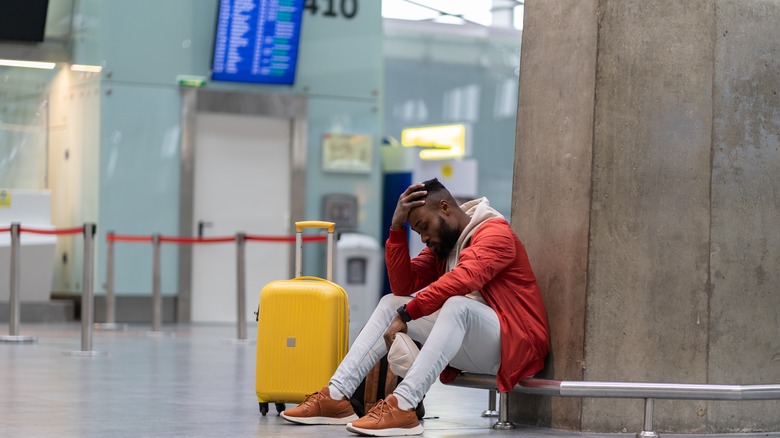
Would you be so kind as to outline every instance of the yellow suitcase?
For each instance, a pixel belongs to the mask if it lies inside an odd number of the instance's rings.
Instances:
[[[260,293],[256,362],[256,392],[262,416],[267,414],[269,401],[275,403],[277,411],[284,410],[284,403],[301,403],[306,395],[320,389],[328,384],[330,378],[347,352],[349,331],[349,312],[347,292],[332,281],[335,224],[331,222],[305,221],[296,223],[295,279],[272,281],[263,287]],[[328,229],[327,250],[327,279],[301,276],[302,232],[303,228],[324,228]]]

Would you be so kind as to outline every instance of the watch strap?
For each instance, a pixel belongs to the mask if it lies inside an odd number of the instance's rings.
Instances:
[[[404,304],[397,309],[397,313],[399,314],[401,320],[405,323],[407,323],[413,319],[411,317],[406,310],[406,305]]]

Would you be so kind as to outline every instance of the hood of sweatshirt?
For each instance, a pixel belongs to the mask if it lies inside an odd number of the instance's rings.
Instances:
[[[471,237],[481,224],[490,219],[499,218],[504,219],[503,215],[489,205],[489,202],[486,196],[466,202],[460,207],[471,219],[460,235],[458,240],[453,250],[448,257],[447,267],[447,271],[452,270],[457,264],[459,258],[459,254],[468,243]]]

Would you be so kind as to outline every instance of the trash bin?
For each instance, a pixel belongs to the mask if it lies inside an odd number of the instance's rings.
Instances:
[[[347,292],[349,298],[350,320],[350,345],[372,314],[380,298],[381,292],[382,266],[383,262],[381,248],[376,239],[368,235],[357,233],[342,233],[337,243],[335,274],[337,284],[341,285]]]

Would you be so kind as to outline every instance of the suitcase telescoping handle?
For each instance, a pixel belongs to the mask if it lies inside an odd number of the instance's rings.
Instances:
[[[327,281],[333,281],[333,264],[335,223],[323,221],[300,221],[295,223],[296,231],[296,244],[295,267],[295,277],[301,277],[302,273],[302,257],[303,245],[302,232],[304,228],[310,228],[327,229],[328,233],[327,240]]]

